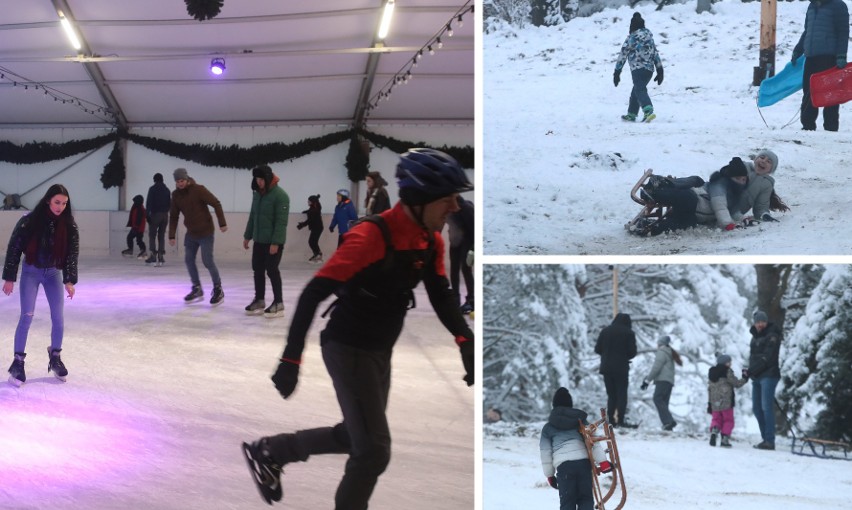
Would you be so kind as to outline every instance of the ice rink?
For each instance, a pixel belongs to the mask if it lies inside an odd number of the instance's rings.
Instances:
[[[208,272],[198,260],[206,300],[188,305],[182,302],[191,285],[182,259],[171,257],[162,268],[149,267],[134,258],[82,256],[75,298],[65,300],[65,334],[62,357],[70,373],[65,384],[46,372],[50,322],[47,303],[41,290],[27,346],[27,382],[19,389],[8,384],[6,370],[12,361],[14,333],[20,311],[18,286],[10,297],[0,294],[0,325],[2,377],[0,384],[0,509],[236,509],[267,508],[251,480],[239,444],[263,436],[338,423],[341,415],[321,357],[318,336],[326,321],[317,316],[309,333],[297,391],[285,402],[269,381],[285,343],[286,333],[299,293],[317,267],[306,263],[282,264],[286,316],[274,319],[245,315],[244,308],[254,296],[248,252],[244,260],[217,261],[226,297],[218,308],[207,304],[212,288]],[[456,344],[433,313],[421,286],[416,292],[418,307],[411,311],[395,351],[389,413],[393,443],[390,467],[379,480],[370,509],[442,510],[471,509],[474,503],[474,391],[462,382],[464,372]],[[282,508],[331,509],[346,456],[315,456],[307,462],[287,465],[282,480],[285,494]],[[271,290],[267,288],[267,304],[271,303]]]

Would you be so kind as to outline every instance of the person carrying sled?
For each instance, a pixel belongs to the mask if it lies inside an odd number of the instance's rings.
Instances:
[[[776,324],[769,322],[768,316],[765,312],[758,310],[753,315],[753,325],[750,329],[751,336],[749,364],[748,368],[743,375],[752,379],[753,388],[752,395],[753,412],[758,422],[762,440],[755,448],[766,450],[775,450],[775,418],[774,407],[776,387],[780,380],[779,356],[782,339],[782,331]]]
[[[552,400],[552,408],[547,422],[542,429],[540,437],[540,451],[542,468],[549,485],[559,491],[560,503],[560,510],[593,510],[595,505],[593,487],[592,468],[585,442],[579,430],[580,423],[587,425],[587,413],[574,408],[572,396],[566,388],[560,387],[555,393]],[[600,444],[595,442],[592,451],[599,473],[609,473],[613,466],[607,460]]]
[[[744,377],[740,379],[736,377],[731,367],[732,357],[726,354],[722,354],[717,357],[715,366],[708,368],[708,405],[707,412],[712,415],[710,430],[711,434],[709,442],[710,446],[716,446],[717,437],[721,432],[721,447],[731,447],[730,439],[734,426],[734,389],[741,387],[747,382],[748,378]]]
[[[670,336],[664,335],[658,339],[654,363],[648,375],[643,381],[641,389],[646,390],[652,380],[655,386],[653,401],[657,409],[664,430],[669,431],[673,430],[677,424],[669,410],[669,404],[675,377],[675,364],[682,366],[682,361],[677,351],[672,348]]]
[[[335,510],[365,510],[376,483],[390,461],[391,436],[386,411],[390,386],[392,350],[402,331],[405,316],[413,301],[413,290],[422,280],[438,318],[454,337],[460,350],[468,386],[474,383],[474,334],[459,311],[444,270],[444,242],[440,234],[448,215],[458,209],[458,194],[474,189],[459,164],[447,154],[431,149],[411,149],[400,156],[396,172],[400,199],[393,208],[355,225],[346,235],[346,240],[309,282],[302,292],[290,326],[284,351],[272,380],[282,397],[289,398],[296,388],[306,337],[319,304],[333,294],[337,295],[328,323],[320,335],[321,352],[342,412],[343,421],[335,425],[264,437],[242,447],[263,500],[270,504],[283,498],[280,477],[283,466],[320,454],[345,454],[349,456],[335,499]],[[412,476],[429,476],[414,470]]]
[[[647,85],[651,81],[655,68],[657,73],[655,80],[658,85],[662,84],[664,76],[661,60],[655,45],[652,33],[646,28],[644,20],[637,11],[630,21],[629,34],[622,45],[613,76],[614,86],[619,86],[621,72],[625,62],[629,62],[633,84],[628,105],[628,114],[621,116],[623,120],[631,122],[635,121],[641,107],[643,115],[642,122],[649,122],[655,118],[654,108],[647,90]]]
[[[793,63],[803,54],[805,58],[802,86],[803,92],[800,116],[803,130],[815,130],[819,109],[812,104],[810,92],[810,79],[813,74],[835,67],[842,69],[846,66],[849,35],[849,18],[848,9],[844,0],[810,0],[805,19],[805,28],[792,53]],[[839,131],[839,104],[823,108],[823,126],[826,131]]]
[[[595,353],[599,354],[601,358],[599,372],[603,375],[607,396],[607,414],[609,423],[614,427],[622,427],[634,428],[637,426],[626,422],[625,415],[627,406],[630,362],[637,354],[636,338],[631,326],[631,317],[625,313],[618,313],[613,319],[611,324],[602,329],[595,346]]]

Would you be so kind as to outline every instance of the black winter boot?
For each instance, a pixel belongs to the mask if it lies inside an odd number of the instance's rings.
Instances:
[[[730,442],[730,436],[722,434],[721,437],[721,442],[720,446],[723,447],[730,447],[732,446]]]
[[[716,447],[717,435],[719,433],[719,429],[715,427],[711,429],[711,434],[709,443],[710,445]]]

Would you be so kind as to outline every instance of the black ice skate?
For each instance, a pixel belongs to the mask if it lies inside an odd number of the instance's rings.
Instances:
[[[266,307],[264,300],[255,298],[249,305],[245,307],[245,311],[247,315],[259,315],[263,314]]]
[[[285,309],[283,302],[273,302],[269,307],[264,310],[264,317],[269,318],[283,317]]]
[[[188,303],[199,301],[203,298],[203,292],[200,286],[193,285],[190,293],[184,297],[185,302]]]
[[[132,257],[133,255],[133,250],[132,248],[128,248],[128,249],[122,251],[121,254],[126,257]]]
[[[26,380],[24,361],[27,353],[21,353],[15,352],[14,359],[8,371],[10,374],[9,383],[16,387],[20,387]]]
[[[224,301],[225,296],[221,286],[215,286],[212,293],[210,301],[210,305],[216,306],[220,304]]]
[[[265,438],[250,444],[246,443],[242,443],[242,450],[253,479],[264,501],[270,505],[274,502],[280,501],[283,497],[283,493],[280,481],[281,467],[275,463],[271,457]]]
[[[61,349],[54,350],[50,347],[47,348],[49,356],[48,373],[53,372],[55,377],[65,383],[68,372],[61,359],[60,356]]]

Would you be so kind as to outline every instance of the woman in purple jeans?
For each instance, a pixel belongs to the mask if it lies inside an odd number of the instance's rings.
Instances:
[[[60,380],[65,381],[68,372],[60,358],[64,329],[64,311],[63,288],[69,298],[73,298],[77,281],[77,270],[79,247],[78,229],[73,217],[68,190],[62,184],[53,184],[31,213],[21,218],[15,226],[9,242],[3,270],[3,292],[8,296],[13,292],[22,255],[24,256],[19,288],[21,307],[21,312],[14,339],[14,360],[9,369],[9,382],[17,388],[26,381],[24,366],[27,338],[34,314],[38,287],[43,286],[50,310],[52,323],[51,344],[47,349],[49,357],[48,369]]]

